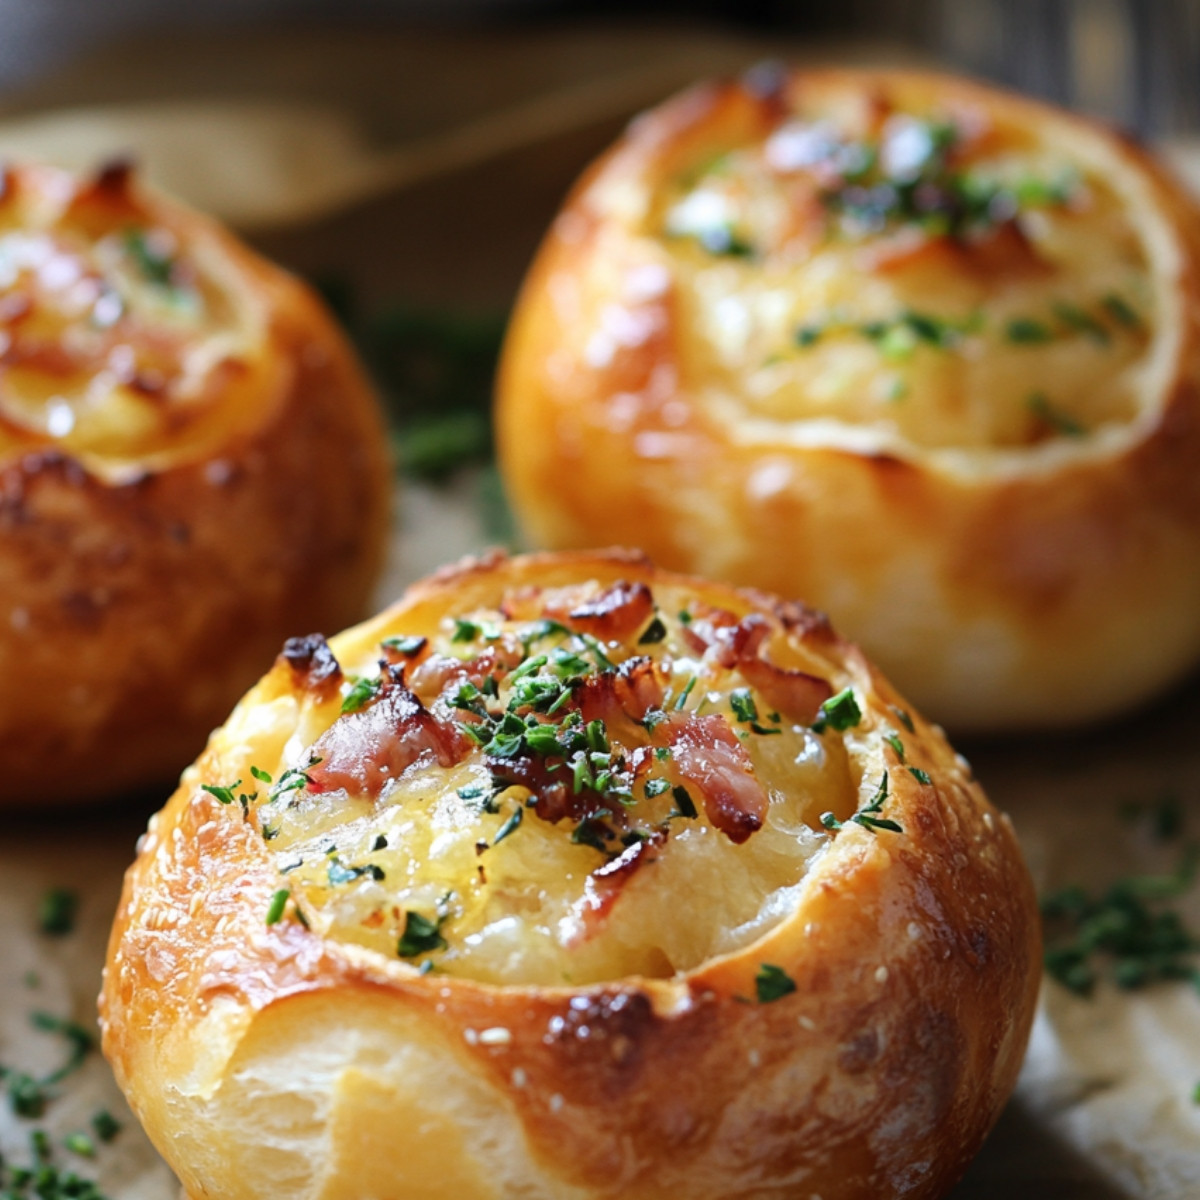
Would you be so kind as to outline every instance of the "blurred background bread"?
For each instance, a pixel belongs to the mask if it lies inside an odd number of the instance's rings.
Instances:
[[[0,737],[0,803],[37,805],[94,799],[171,780],[287,636],[340,625],[362,614],[382,563],[390,500],[389,458],[377,403],[344,338],[308,287],[257,256],[216,223],[137,185],[127,164],[115,163],[90,177],[76,178],[48,168],[11,165],[5,175],[0,243],[4,288],[0,406]]]
[[[957,730],[1035,729],[1076,724],[1122,712],[1181,678],[1200,654],[1200,506],[1192,466],[1200,449],[1197,206],[1169,174],[1113,131],[1024,98],[936,74],[758,69],[737,81],[698,87],[644,116],[583,178],[549,232],[515,310],[499,378],[497,415],[501,460],[516,512],[535,544],[570,548],[615,540],[641,546],[665,564],[779,592],[826,608],[934,718]]]

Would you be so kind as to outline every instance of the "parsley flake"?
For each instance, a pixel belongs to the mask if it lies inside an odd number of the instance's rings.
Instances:
[[[762,963],[755,978],[756,997],[759,1004],[764,1004],[777,1001],[797,990],[796,983],[782,968],[774,964]]]
[[[415,911],[407,910],[404,932],[399,940],[397,952],[399,957],[410,958],[429,952],[446,949],[448,944],[441,934],[440,929],[446,917],[440,916],[432,920]]]
[[[859,724],[862,719],[862,712],[852,687],[847,687],[824,702],[819,709],[817,719],[811,727],[814,733],[823,733],[828,728],[838,732],[842,732]]]

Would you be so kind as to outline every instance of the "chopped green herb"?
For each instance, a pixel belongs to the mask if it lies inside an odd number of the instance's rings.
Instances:
[[[377,696],[382,686],[382,678],[378,677],[363,677],[354,681],[341,703],[341,712],[345,714],[357,712],[364,708]]]
[[[795,342],[802,348],[808,348],[817,343],[823,335],[824,327],[817,324],[809,324],[798,327],[795,334]]]
[[[680,785],[672,787],[672,795],[676,806],[668,818],[678,816],[694,820],[699,815],[695,804],[686,788]]]
[[[427,952],[446,949],[448,944],[439,931],[446,917],[439,915],[436,920],[432,920],[415,911],[407,910],[405,928],[398,944],[398,956],[406,958],[416,957]]]
[[[1192,962],[1200,945],[1177,912],[1154,906],[1183,894],[1194,882],[1198,856],[1196,847],[1187,848],[1175,873],[1161,876],[1130,876],[1116,883],[1096,898],[1078,886],[1068,887],[1045,897],[1040,904],[1046,931],[1045,968],[1052,978],[1077,994],[1090,995],[1101,975],[1101,966],[1107,961],[1111,980],[1120,988],[1133,990],[1160,980],[1188,979],[1200,985],[1200,975]]]
[[[1053,406],[1043,392],[1032,393],[1028,400],[1028,407],[1037,418],[1056,432],[1068,437],[1080,437],[1086,435],[1087,430],[1072,417]]]
[[[756,995],[757,1001],[761,1004],[774,1002],[798,990],[794,981],[781,967],[773,964],[761,963],[755,979]]]
[[[749,688],[734,689],[730,696],[731,707],[738,721],[745,723],[757,721],[758,717],[758,710]]]
[[[512,813],[497,830],[492,842],[493,848],[517,829],[521,825],[523,817],[523,807],[517,806]]]
[[[893,750],[900,762],[903,762],[905,758],[905,752],[903,743],[898,735],[894,731],[883,735],[884,739]]]
[[[82,1132],[74,1132],[67,1135],[63,1140],[64,1147],[71,1152],[84,1157],[94,1157],[96,1151],[95,1144],[89,1136]]]
[[[644,796],[649,799],[662,794],[671,789],[671,786],[668,780],[660,777],[657,777],[647,780],[644,786]]]
[[[147,281],[158,287],[171,288],[175,263],[172,256],[165,248],[166,235],[141,229],[128,229],[124,235],[124,245],[127,252]]]
[[[280,888],[273,894],[266,913],[265,920],[266,925],[270,926],[279,922],[282,918],[288,901],[291,895],[290,890],[286,888]]]
[[[901,723],[910,733],[915,731],[912,719],[908,712],[896,706],[891,706],[891,710],[896,717]]]
[[[1013,318],[1008,323],[1006,332],[1009,341],[1020,344],[1035,344],[1048,342],[1053,339],[1053,333],[1045,323],[1031,318]]]
[[[598,810],[586,815],[576,826],[571,835],[571,841],[576,844],[586,845],[603,853],[608,854],[608,843],[614,836],[604,821],[608,814],[606,810]]]
[[[401,636],[386,639],[380,644],[385,648],[406,657],[412,657],[420,653],[427,643],[427,639],[419,635]]]
[[[1142,327],[1141,319],[1135,310],[1118,294],[1110,293],[1105,296],[1101,302],[1106,311],[1120,324],[1126,328],[1136,330]]]
[[[859,724],[862,719],[862,712],[852,687],[847,687],[824,702],[819,709],[817,719],[812,726],[814,732],[823,733],[827,728],[842,732]]]
[[[250,770],[251,775],[257,780],[264,783],[269,784],[273,783],[272,777],[269,773],[252,764]]]
[[[696,682],[696,676],[692,675],[673,704],[674,711],[681,711],[695,686]]]
[[[224,805],[229,805],[235,803],[235,789],[240,786],[242,781],[238,779],[232,785],[224,786],[205,784],[201,784],[201,789],[211,795]]]
[[[71,933],[74,929],[79,906],[79,897],[77,892],[71,889],[57,887],[47,890],[41,897],[38,912],[38,921],[40,930],[47,935],[61,936]]]
[[[99,1140],[105,1143],[112,1142],[121,1131],[122,1125],[113,1115],[106,1110],[98,1110],[91,1119],[92,1128]]]
[[[658,643],[664,639],[667,631],[664,623],[660,617],[655,615],[647,626],[638,640],[641,645]]]
[[[460,410],[437,415],[425,414],[412,418],[395,441],[402,470],[413,478],[432,481],[443,480],[461,466],[487,457],[491,449],[492,435],[487,416],[483,412]]]
[[[377,882],[382,881],[385,877],[385,872],[379,866],[372,864],[357,866],[348,866],[340,861],[335,855],[330,858],[327,869],[327,878],[330,886],[339,886],[353,881],[364,876],[369,876]]]
[[[1064,326],[1071,330],[1085,335],[1099,344],[1107,345],[1111,340],[1110,332],[1093,316],[1074,304],[1063,302],[1058,302],[1053,305],[1053,311]]]
[[[920,783],[924,785],[930,785],[932,781],[928,773],[922,769],[911,766],[907,768],[910,774]]]
[[[451,639],[452,643],[468,643],[474,641],[480,637],[482,632],[480,625],[474,622],[461,618],[454,618],[454,629]]]
[[[371,848],[372,852],[379,851],[388,847],[388,840],[386,835],[380,834],[375,837],[372,843]],[[460,795],[463,793],[460,791]]]

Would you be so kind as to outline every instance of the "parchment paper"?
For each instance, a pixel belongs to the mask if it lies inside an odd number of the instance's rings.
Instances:
[[[344,272],[368,302],[388,297],[468,309],[505,307],[563,192],[588,158],[608,143],[627,114],[689,78],[758,58],[766,47],[708,37],[609,30],[457,42],[392,35],[270,35],[110,51],[0,106],[0,147],[36,148],[41,127],[45,155],[79,163],[145,142],[155,171],[175,190],[242,224],[261,247],[300,270]],[[1046,982],[1028,1061],[1015,1097],[954,1200],[1200,1197],[1200,1109],[1190,1098],[1200,1075],[1200,995],[1183,983],[1129,995],[1104,986],[1088,1001]],[[1168,790],[1180,796],[1186,814],[1184,836],[1200,837],[1200,687],[1195,682],[1146,713],[1082,736],[962,746],[993,799],[1012,814],[1040,889],[1076,882],[1099,888],[1128,871],[1171,869],[1180,850],[1117,815],[1123,802],[1150,803]],[[68,818],[27,813],[8,818],[0,844],[0,1062],[35,1072],[52,1068],[63,1055],[60,1039],[31,1030],[29,1013],[37,1009],[91,1023],[108,923],[137,835],[166,792]],[[0,1152],[26,1163],[30,1128],[37,1123],[57,1137],[84,1127],[101,1106],[122,1119],[124,1131],[90,1163],[59,1150],[59,1160],[97,1178],[111,1200],[174,1200],[177,1187],[124,1108],[105,1065],[94,1054],[38,1123],[19,1120],[0,1104]],[[447,488],[407,486],[380,603],[442,562],[485,545],[476,475],[468,471]],[[84,900],[77,929],[61,939],[37,933],[37,900],[49,886],[74,886]],[[364,169],[353,188],[297,196],[302,181],[350,162],[386,163],[385,179]],[[545,121],[546,97],[574,96],[573,118]],[[297,115],[325,123],[306,144],[296,140]],[[217,137],[198,133],[215,100]],[[860,47],[836,56],[879,58],[880,51]],[[1194,895],[1184,906],[1200,929],[1200,904]],[[190,156],[176,148],[207,137]]]

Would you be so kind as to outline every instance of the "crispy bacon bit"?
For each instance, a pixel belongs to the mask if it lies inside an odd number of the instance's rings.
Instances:
[[[376,800],[386,784],[420,760],[432,760],[447,768],[464,758],[471,744],[453,723],[439,721],[404,684],[401,670],[387,667],[376,699],[365,709],[341,716],[316,742],[311,751],[321,761],[311,768],[309,791],[316,793],[340,789]]]
[[[477,656],[469,660],[463,660],[438,654],[430,654],[413,669],[408,679],[413,691],[427,703],[431,703],[438,697],[466,682],[480,686],[488,675],[501,678],[519,665],[525,655],[518,640],[506,636],[485,649]]]
[[[696,654],[704,654],[710,646],[716,643],[718,631],[736,626],[739,622],[735,613],[725,609],[696,602],[690,609],[691,620],[682,628],[682,639]]]
[[[658,667],[649,657],[639,656],[624,661],[616,672],[606,672],[586,677],[577,687],[575,700],[585,721],[600,720],[613,729],[619,727],[622,716],[636,722],[643,720],[650,709],[661,707],[663,700],[663,686]]]
[[[703,638],[704,653],[710,653],[722,667],[739,671],[748,684],[759,691],[766,703],[792,720],[807,724],[815,720],[821,704],[833,694],[828,681],[802,671],[780,667],[763,657],[763,646],[772,629],[771,623],[761,614],[750,614],[734,625],[711,623],[709,618],[693,622],[691,629],[700,626],[696,637]]]
[[[549,613],[575,629],[590,633],[605,640],[627,642],[652,618],[654,610],[653,596],[648,586],[640,582],[620,581],[606,588],[563,614]]]
[[[280,656],[292,669],[296,685],[310,691],[328,694],[341,683],[342,675],[340,665],[323,635],[316,633],[305,636],[291,638],[286,641]]]
[[[737,844],[743,843],[762,826],[768,806],[767,794],[756,776],[749,756],[724,719],[718,715],[698,716],[672,713],[667,733],[672,747],[672,761],[675,772],[698,791],[710,823]]]
[[[825,679],[798,670],[781,668],[763,658],[756,657],[739,660],[738,668],[744,679],[759,692],[768,705],[793,721],[809,725],[816,720],[821,705],[833,695],[833,689]]]
[[[569,944],[575,945],[590,938],[600,931],[630,880],[644,864],[653,861],[666,838],[665,831],[657,829],[650,832],[646,839],[634,841],[616,857],[595,870],[588,877],[583,895],[574,907],[580,930],[569,940]]]

